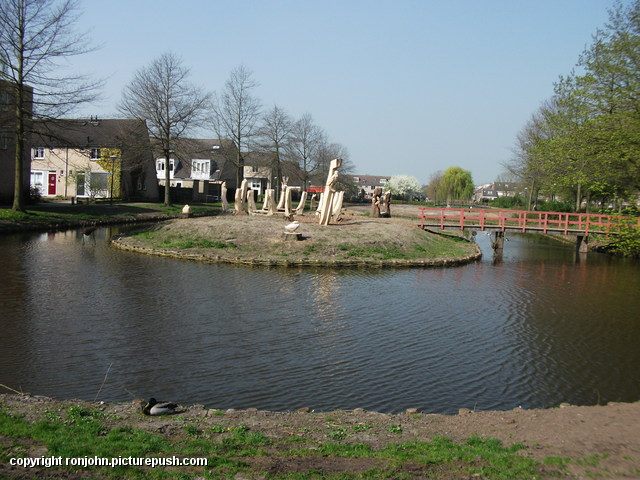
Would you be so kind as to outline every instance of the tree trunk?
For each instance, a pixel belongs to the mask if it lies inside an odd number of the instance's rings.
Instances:
[[[238,148],[236,166],[237,166],[236,175],[236,188],[240,188],[240,186],[244,178],[244,159],[239,149]]]
[[[165,181],[164,204],[166,206],[171,206],[170,187],[170,149],[165,149]]]
[[[24,141],[25,137],[24,132],[25,128],[24,121],[24,100],[23,96],[24,90],[24,85],[20,76],[15,93],[16,104],[15,109],[15,157],[14,196],[12,209],[15,211],[25,212],[24,203],[24,194],[22,186],[24,151]],[[22,69],[22,57],[19,62],[19,74],[21,77]]]
[[[279,147],[276,147],[276,170],[275,168],[276,174],[276,181],[275,179],[276,184],[274,186],[276,194],[275,199],[280,198],[281,182],[281,178],[282,176],[280,158],[279,151]]]
[[[532,181],[530,188],[529,194],[527,202],[527,210],[531,210],[533,194],[534,193],[535,181]]]
[[[15,211],[25,212],[23,196],[24,195],[22,186],[23,166],[23,162],[24,140],[22,119],[20,118],[16,127],[15,158],[15,179],[13,204],[12,209]]]

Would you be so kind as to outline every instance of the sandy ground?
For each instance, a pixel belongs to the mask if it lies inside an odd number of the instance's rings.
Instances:
[[[259,411],[254,409],[220,411],[197,405],[183,407],[180,415],[157,417],[148,417],[141,414],[139,400],[121,404],[106,404],[75,401],[59,401],[44,397],[10,395],[0,395],[0,408],[22,416],[29,421],[38,421],[48,412],[64,411],[74,404],[103,409],[112,427],[127,425],[172,437],[185,436],[185,425],[194,425],[203,431],[215,426],[234,427],[242,424],[274,440],[274,449],[269,456],[249,459],[257,471],[284,472],[301,472],[315,469],[331,473],[356,473],[372,467],[363,459],[349,459],[329,457],[289,457],[276,445],[292,446],[285,440],[293,435],[302,435],[312,440],[326,442],[329,431],[342,428],[349,433],[341,442],[365,443],[377,449],[389,444],[415,440],[428,441],[438,434],[459,442],[472,436],[493,437],[501,440],[506,446],[522,442],[526,447],[521,454],[540,461],[552,456],[573,459],[562,472],[550,464],[540,472],[542,478],[560,477],[577,479],[596,478],[619,479],[640,478],[640,403],[611,403],[605,406],[576,406],[562,405],[558,408],[543,410],[522,410],[474,412],[462,409],[457,416],[411,412],[392,415],[361,410],[324,412],[297,411],[280,413]],[[33,456],[45,455],[41,447],[34,446]],[[402,433],[391,433],[390,425],[400,425]],[[0,446],[12,442],[0,435]],[[367,429],[353,429],[357,425],[366,425]],[[6,467],[0,474],[12,474]],[[14,469],[15,478],[20,478]],[[414,478],[425,478],[419,474]]]

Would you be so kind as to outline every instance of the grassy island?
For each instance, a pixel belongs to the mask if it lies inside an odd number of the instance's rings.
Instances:
[[[300,224],[296,232],[300,234],[298,239],[285,239],[285,226],[290,223],[281,216],[246,215],[242,216],[221,215],[213,217],[179,219],[164,223],[153,228],[128,235],[114,240],[114,245],[120,248],[147,253],[202,261],[272,266],[350,266],[354,267],[415,266],[444,266],[469,262],[479,258],[480,253],[476,245],[461,237],[453,236],[443,236],[424,231],[406,219],[393,221],[350,215],[337,224],[322,226],[318,224],[315,216],[309,215],[295,217]]]

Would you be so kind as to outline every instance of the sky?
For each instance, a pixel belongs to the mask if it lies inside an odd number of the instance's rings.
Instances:
[[[212,92],[220,92],[234,67],[245,66],[259,84],[254,93],[267,109],[276,104],[295,119],[308,112],[331,140],[346,147],[356,175],[411,175],[426,185],[431,175],[455,165],[471,171],[475,185],[491,182],[504,172],[503,164],[511,159],[517,134],[542,103],[553,95],[554,82],[571,72],[597,29],[605,26],[613,0],[180,0],[82,0],[79,28],[98,49],[71,61],[70,66],[106,79],[102,102],[84,106],[78,115],[114,118],[123,89],[138,71],[166,52],[176,53],[191,71],[190,82]],[[215,138],[213,130],[200,132],[200,137]]]

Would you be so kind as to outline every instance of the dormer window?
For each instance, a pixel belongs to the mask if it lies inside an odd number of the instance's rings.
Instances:
[[[90,153],[90,159],[93,160],[99,160],[101,157],[101,153],[100,148],[91,148]]]
[[[208,179],[210,175],[210,160],[206,159],[193,159],[192,162],[192,178],[197,179]]]
[[[157,178],[160,179],[164,179],[166,174],[165,169],[165,164],[166,162],[164,158],[161,158],[156,160],[156,164]],[[170,178],[173,178],[175,164],[174,166],[175,159],[170,159]]]

